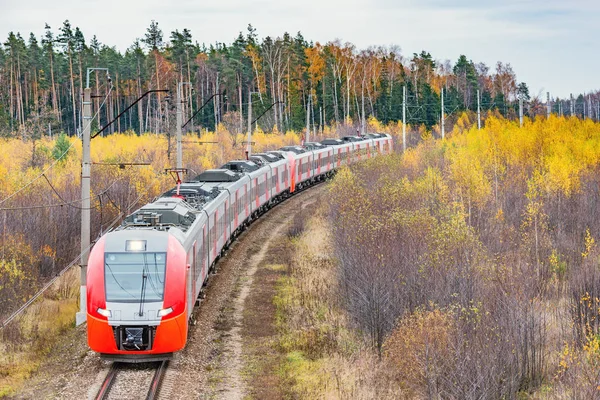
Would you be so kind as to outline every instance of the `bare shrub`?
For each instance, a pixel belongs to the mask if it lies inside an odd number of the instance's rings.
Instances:
[[[234,139],[238,133],[244,133],[244,120],[242,119],[239,111],[228,111],[223,117],[222,122],[226,129],[231,134]]]
[[[294,216],[291,223],[288,228],[287,233],[288,238],[295,238],[300,236],[304,232],[305,228],[306,220],[309,216],[307,212],[303,211],[304,212],[296,213]]]
[[[433,398],[439,393],[440,379],[442,373],[441,369],[448,364],[451,354],[450,337],[455,335],[456,327],[453,320],[453,316],[438,309],[430,311],[419,311],[402,320],[386,342],[385,347],[386,360],[389,364],[401,388],[405,390],[414,397],[418,396]]]
[[[336,137],[340,138],[346,136],[355,136],[360,133],[360,128],[359,124],[351,124],[345,123],[337,126],[336,131]]]
[[[560,354],[559,369],[555,381],[556,393],[560,395],[560,398],[567,398],[576,400],[599,399],[598,387],[600,386],[600,341],[598,337],[590,337],[583,345],[575,343],[566,343],[563,348]]]
[[[340,172],[334,181],[331,196],[330,217],[334,225],[333,238],[339,262],[340,300],[356,325],[380,354],[383,347],[396,362],[396,378],[402,387],[417,397],[462,399],[495,398],[511,398],[520,392],[529,392],[540,386],[547,375],[547,328],[543,298],[545,274],[540,274],[536,258],[524,251],[503,259],[507,264],[498,263],[487,252],[461,206],[452,202],[448,185],[440,171],[445,168],[443,159],[435,161],[439,168],[426,168],[421,174],[397,161],[372,161]],[[519,237],[520,228],[510,232]]]
[[[569,288],[569,296],[574,333],[576,341],[580,346],[584,345],[589,339],[589,338],[600,334],[600,266],[598,261],[600,254],[598,250],[594,250],[585,258],[581,266],[575,267],[570,271]]]

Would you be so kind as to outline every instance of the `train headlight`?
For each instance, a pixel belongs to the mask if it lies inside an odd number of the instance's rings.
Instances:
[[[168,308],[162,309],[158,311],[158,317],[163,317],[168,315],[173,312],[172,306]]]
[[[146,240],[126,240],[126,251],[131,251],[135,252],[140,251],[146,251]]]
[[[106,309],[98,308],[97,311],[99,314],[108,318],[111,318],[112,316],[112,315],[111,311]]]

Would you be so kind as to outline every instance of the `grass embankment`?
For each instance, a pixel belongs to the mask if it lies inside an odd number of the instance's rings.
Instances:
[[[32,305],[26,312],[14,320],[0,332],[0,398],[11,395],[18,391],[45,360],[47,355],[64,334],[74,327],[74,316],[78,309],[78,291],[71,288],[77,288],[78,272],[74,269],[58,280],[52,288]]]
[[[288,274],[279,279],[274,303],[276,307],[276,323],[278,331],[278,346],[283,355],[279,371],[284,394],[294,398],[396,398],[402,395],[393,385],[386,372],[385,362],[380,362],[374,352],[365,346],[365,341],[350,326],[344,311],[340,308],[336,275],[336,261],[333,255],[324,208],[320,208],[304,225],[298,217],[290,231],[290,240],[294,252],[290,257]],[[304,218],[309,218],[310,214],[304,213]]]

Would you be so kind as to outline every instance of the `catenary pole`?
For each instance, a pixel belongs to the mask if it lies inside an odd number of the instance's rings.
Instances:
[[[402,125],[403,145],[403,152],[406,152],[406,100],[406,85],[404,85],[403,88],[403,98],[402,115],[403,127]]]
[[[478,130],[482,129],[481,128],[481,121],[480,102],[480,91],[481,90],[477,89],[477,114],[478,126]]]
[[[309,94],[307,102],[306,122],[306,129],[305,142],[309,142],[310,140],[310,109],[311,95]]]
[[[523,125],[523,99],[521,95],[519,98],[519,117],[520,127],[524,126]]]
[[[248,119],[247,140],[246,157],[248,160],[251,155],[251,146],[252,124],[252,90],[249,89],[248,96]]]
[[[443,140],[445,137],[445,121],[444,102],[444,89],[442,86],[441,93],[441,136]]]
[[[76,313],[76,325],[78,326],[85,322],[87,317],[87,306],[86,279],[91,233],[90,223],[91,219],[90,210],[90,198],[91,186],[90,182],[91,172],[90,147],[91,135],[91,121],[92,117],[91,108],[91,90],[88,85],[84,90],[83,106],[82,159],[81,186],[81,238],[80,243],[81,247],[81,259],[80,264],[81,268],[80,287],[80,311]]]
[[[80,246],[81,252],[80,269],[80,310],[76,314],[76,326],[83,324],[87,318],[87,295],[86,291],[87,283],[87,268],[91,238],[91,171],[91,158],[90,153],[91,131],[92,114],[91,105],[91,90],[89,86],[89,76],[92,71],[101,70],[106,72],[108,82],[111,83],[108,68],[87,68],[86,79],[86,86],[84,90],[82,117],[83,121],[82,142],[81,196],[81,227]]]
[[[182,167],[182,106],[181,91],[183,82],[178,82],[176,97],[176,148],[177,158],[176,165],[177,169],[181,169]]]
[[[182,95],[183,93],[183,84],[191,85],[191,82],[178,82],[176,97],[176,126],[177,128],[176,132],[177,140],[177,150],[176,148],[177,156],[177,168],[179,169],[183,168],[182,151],[182,139],[183,109],[182,111],[183,103]]]
[[[571,95],[570,93],[570,116],[574,116],[575,112],[573,97],[572,93]]]

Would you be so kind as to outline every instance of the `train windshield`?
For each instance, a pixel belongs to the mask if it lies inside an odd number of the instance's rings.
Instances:
[[[166,263],[166,253],[131,253],[109,253],[105,254],[105,278],[106,300],[110,302],[146,303],[151,302],[162,301],[164,292]]]

